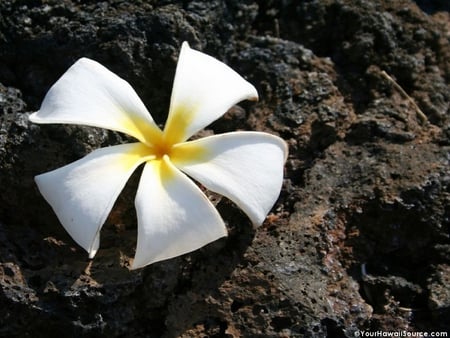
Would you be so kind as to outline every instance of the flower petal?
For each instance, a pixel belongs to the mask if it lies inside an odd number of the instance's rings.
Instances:
[[[162,159],[151,161],[146,164],[140,181],[135,203],[138,217],[138,236],[136,254],[132,268],[136,269],[155,262],[167,259],[193,251],[219,238],[227,235],[226,227],[217,211],[207,198],[191,180],[173,166],[166,155]]]
[[[37,123],[63,123],[78,124],[104,128],[121,132],[128,134],[147,144],[151,144],[153,139],[159,139],[162,133],[153,120],[150,114],[132,87],[125,81],[97,62],[86,58],[81,58],[64,73],[60,79],[52,86],[46,95],[39,111],[30,115],[30,121]]]
[[[140,163],[151,157],[148,152],[149,148],[141,143],[132,143],[98,149],[77,161],[55,170],[36,176],[35,179],[41,193],[52,207],[58,218],[66,230],[77,243],[89,252],[90,258],[94,256],[99,246],[99,232],[109,213],[115,201],[132,173]]]
[[[212,57],[190,48],[185,41],[182,46],[177,66],[172,93],[169,113],[164,131],[167,142],[173,144],[187,140],[192,135],[205,127],[225,113],[231,106],[245,99],[257,100],[258,96],[256,89],[232,69],[223,63]]]
[[[238,205],[250,218],[254,224],[261,224],[278,197],[281,189],[283,177],[283,168],[287,155],[287,144],[280,138],[266,133],[256,132],[233,132],[208,137],[176,145],[171,155],[171,160],[175,166],[202,184],[208,189],[227,197]]]

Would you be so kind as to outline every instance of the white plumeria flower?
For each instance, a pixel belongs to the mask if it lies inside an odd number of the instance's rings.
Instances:
[[[263,132],[233,132],[187,141],[193,135],[221,116],[233,105],[245,99],[258,100],[256,89],[228,66],[207,55],[191,49],[185,41],[182,46],[176,71],[167,122],[163,131],[158,127],[136,93],[128,83],[95,61],[84,58],[77,61],[49,90],[39,111],[32,114],[30,120],[36,123],[67,123],[100,127],[125,133],[136,138],[138,142],[97,149],[83,158],[61,168],[39,175],[35,179],[41,193],[53,209],[61,223],[74,240],[89,253],[92,259],[99,248],[100,231],[118,196],[133,172],[140,164],[145,163],[135,200],[138,224],[137,247],[132,269],[193,251],[227,234],[225,224],[212,204],[188,175],[210,190],[225,196],[237,204],[256,225],[260,225],[279,196],[283,177],[283,168],[287,155],[287,145],[281,138]]]

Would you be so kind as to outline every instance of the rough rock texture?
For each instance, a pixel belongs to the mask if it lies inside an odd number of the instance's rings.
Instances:
[[[449,148],[450,10],[448,1],[370,0],[278,1],[178,1],[2,0],[0,10],[0,337],[171,337],[352,337],[356,330],[450,330],[450,197]],[[155,264],[135,272],[127,270],[136,244],[136,225],[133,203],[137,174],[123,192],[102,231],[101,248],[93,262],[67,235],[33,184],[33,176],[77,159],[96,148],[128,141],[124,135],[93,128],[58,125],[39,126],[28,123],[27,115],[38,107],[50,85],[80,56],[96,59],[131,83],[159,123],[165,120],[179,48],[183,40],[229,64],[256,85],[262,99],[257,103],[241,103],[208,128],[207,133],[219,133],[236,129],[261,130],[280,135],[289,143],[290,151],[283,189],[277,204],[261,228],[253,229],[245,215],[223,197],[216,204],[228,226],[230,236],[185,256]]]

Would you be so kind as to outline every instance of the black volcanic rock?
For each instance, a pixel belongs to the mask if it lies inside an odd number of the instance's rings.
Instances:
[[[0,337],[241,337],[352,337],[357,330],[449,331],[450,291],[449,83],[450,75],[449,17],[447,1],[326,0],[322,1],[174,1],[4,0],[0,2]],[[95,59],[131,83],[160,125],[165,121],[178,54],[182,41],[227,63],[257,87],[260,101],[240,103],[206,129],[205,133],[220,133],[238,129],[267,131],[285,138],[290,149],[281,196],[265,223],[255,230],[237,207],[224,198],[217,199],[217,207],[227,224],[229,236],[192,253],[135,271],[128,270],[136,243],[136,223],[133,204],[139,172],[131,178],[102,230],[101,248],[93,261],[72,241],[38,192],[32,177],[75,160],[97,148],[129,141],[126,135],[95,128],[63,125],[33,125],[27,120],[30,113],[38,109],[48,89],[74,61],[83,56]]]

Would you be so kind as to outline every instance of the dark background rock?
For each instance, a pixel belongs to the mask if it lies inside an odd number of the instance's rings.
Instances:
[[[293,337],[352,336],[356,330],[449,330],[450,302],[450,250],[449,95],[450,62],[448,1],[327,0],[323,1],[79,1],[2,0],[0,10],[0,337],[48,337],[52,336],[89,337]],[[186,39],[191,45],[224,61],[256,85],[262,99],[257,103],[241,103],[209,127],[206,133],[219,133],[237,129],[262,130],[282,136],[290,146],[282,195],[263,226],[254,230],[247,219],[231,202],[219,197],[216,204],[228,226],[229,236],[190,254],[131,272],[127,269],[136,244],[136,225],[133,203],[138,172],[121,195],[102,232],[101,248],[93,262],[66,234],[33,184],[34,175],[62,166],[100,147],[128,141],[124,135],[95,128],[59,125],[34,126],[27,121],[28,113],[37,110],[47,90],[74,61],[83,56],[94,58],[131,83],[159,123],[164,124],[179,48]]]

